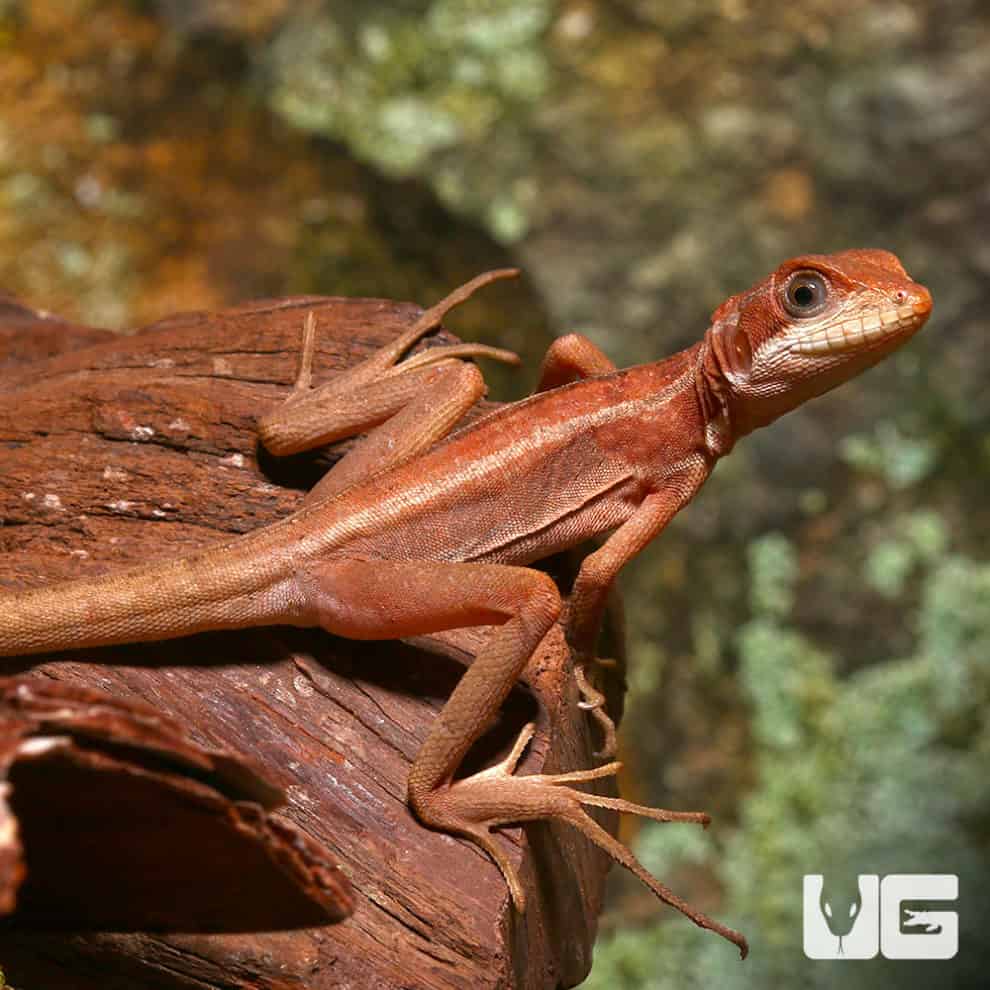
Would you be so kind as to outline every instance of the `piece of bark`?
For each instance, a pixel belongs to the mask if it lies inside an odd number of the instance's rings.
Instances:
[[[284,795],[236,754],[195,746],[176,723],[142,703],[47,678],[0,678],[0,772],[7,798],[0,819],[16,823],[0,833],[0,911],[14,916],[0,923],[23,930],[56,929],[175,930],[244,931],[334,923],[353,911],[351,889],[332,858],[290,823],[268,813],[284,803]]]
[[[50,988],[199,987],[537,988],[575,985],[586,975],[608,860],[570,827],[540,824],[502,834],[529,896],[525,916],[514,913],[500,871],[475,845],[421,827],[405,806],[405,783],[409,765],[478,639],[471,630],[413,645],[347,642],[315,630],[273,629],[195,636],[181,640],[2,662],[0,670],[99,689],[120,698],[141,699],[179,723],[198,745],[237,754],[257,764],[289,797],[284,817],[320,848],[331,849],[356,890],[356,913],[342,924],[291,931],[196,935],[6,933],[0,936],[0,955],[11,983]],[[17,357],[0,375],[0,588],[26,587],[179,554],[288,515],[319,472],[319,458],[307,454],[277,462],[259,452],[253,429],[257,414],[283,397],[296,372],[303,316],[312,309],[318,318],[317,379],[348,366],[408,326],[421,310],[391,301],[308,297],[246,305],[219,314],[183,314],[131,335],[29,363],[31,324],[18,309]],[[539,734],[520,770],[553,772],[592,766],[596,739],[578,699],[564,639],[556,628],[541,645],[499,723],[469,755],[467,773],[505,751],[524,722],[537,717]],[[595,811],[604,826],[615,829],[614,814]],[[51,348],[50,334],[39,339],[40,357]],[[602,794],[614,792],[608,780],[594,785]]]
[[[14,364],[36,361],[43,357],[55,356],[70,350],[80,349],[113,337],[112,331],[79,326],[68,322],[54,314],[33,309],[8,296],[0,295],[0,365],[9,368]]]

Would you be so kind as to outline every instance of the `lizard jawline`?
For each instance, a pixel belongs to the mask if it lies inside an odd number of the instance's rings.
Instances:
[[[870,344],[899,333],[917,323],[920,312],[911,304],[877,310],[864,316],[852,317],[816,330],[791,344],[789,349],[793,352],[814,356],[832,354],[858,349],[866,344]]]

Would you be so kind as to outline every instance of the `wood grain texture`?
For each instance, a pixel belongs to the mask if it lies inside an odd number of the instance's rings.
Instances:
[[[15,820],[0,832],[0,904],[5,926],[21,930],[74,929],[247,931],[334,923],[352,914],[354,903],[350,888],[333,857],[273,811],[286,803],[284,794],[238,754],[194,745],[176,722],[145,703],[56,680],[25,676],[0,679],[0,796],[3,800],[0,822]]]
[[[314,630],[274,629],[196,636],[184,640],[4,662],[3,674],[24,673],[143,700],[179,722],[199,745],[232,751],[257,764],[288,797],[284,819],[335,856],[357,892],[354,917],[333,926],[248,934],[12,933],[0,934],[0,959],[12,984],[51,988],[174,987],[537,988],[575,985],[586,974],[608,860],[570,828],[539,824],[506,832],[504,840],[521,869],[530,907],[523,918],[513,913],[500,872],[476,847],[420,827],[405,806],[405,779],[413,757],[478,640],[478,631],[464,631],[412,645],[345,641]],[[295,374],[303,316],[313,308],[323,328],[316,359],[317,380],[359,359],[412,323],[419,307],[389,301],[307,297],[245,305],[219,314],[180,314],[131,336],[104,336],[7,305],[0,317],[0,470],[0,587],[26,587],[182,553],[271,522],[291,512],[320,470],[321,456],[303,455],[276,462],[257,450],[255,416],[282,396]],[[543,642],[499,723],[468,758],[467,772],[506,750],[523,722],[538,716],[539,734],[521,772],[570,770],[592,765],[595,740],[578,698],[564,641],[556,628]],[[613,830],[615,815],[595,812]],[[425,346],[451,339],[441,332]]]

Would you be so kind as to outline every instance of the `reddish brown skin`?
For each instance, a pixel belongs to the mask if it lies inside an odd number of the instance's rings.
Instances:
[[[513,775],[526,733],[508,761],[479,775],[451,783],[467,748],[485,731],[542,638],[562,615],[586,701],[592,708],[601,702],[586,680],[608,591],[621,568],[665,528],[740,437],[870,367],[913,335],[928,318],[932,299],[888,251],[858,250],[790,259],[760,283],[720,305],[701,342],[665,360],[618,371],[591,342],[574,334],[558,339],[547,354],[537,393],[443,439],[484,390],[479,371],[455,358],[485,353],[505,360],[507,355],[474,345],[432,350],[397,365],[402,352],[475,288],[512,272],[487,273],[457,290],[387,349],[316,390],[308,388],[314,326],[308,321],[300,380],[290,400],[260,421],[261,436],[274,453],[287,452],[377,427],[314,488],[301,511],[265,529],[187,558],[55,587],[0,596],[0,656],[177,637],[199,631],[279,623],[315,625],[351,638],[395,638],[488,624],[493,631],[434,724],[409,773],[409,802],[424,824],[468,837],[488,851],[503,871],[517,908],[525,906],[519,880],[489,832],[502,824],[540,819],[568,820],[644,881],[661,899],[745,949],[745,939],[680,901],[581,809],[595,803],[663,820],[703,821],[704,815],[660,811],[584,793],[565,785],[615,772],[615,765],[556,777]],[[584,560],[566,606],[550,578],[524,565],[608,532],[608,540]],[[812,275],[823,306],[813,314],[791,311],[793,287]]]

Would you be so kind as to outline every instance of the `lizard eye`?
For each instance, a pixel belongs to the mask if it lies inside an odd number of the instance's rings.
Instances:
[[[823,277],[814,271],[798,271],[791,276],[784,287],[783,304],[789,314],[799,319],[817,315],[824,309],[828,299],[828,287]]]

